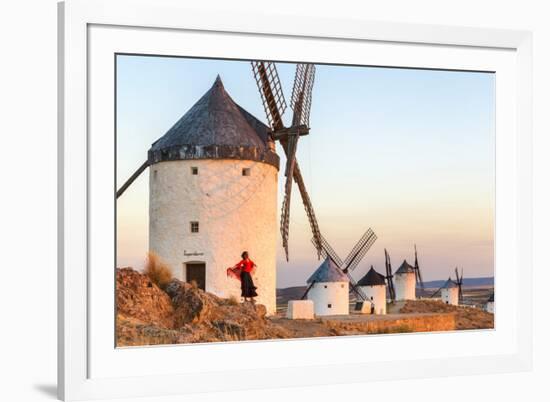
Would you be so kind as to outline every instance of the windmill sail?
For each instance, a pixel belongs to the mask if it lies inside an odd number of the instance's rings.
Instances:
[[[463,304],[463,292],[462,288],[463,280],[463,271],[462,269],[461,274],[459,277],[458,268],[459,267],[455,267],[455,274],[457,279],[456,282],[458,286],[459,292],[459,303]]]
[[[262,100],[268,121],[273,131],[271,135],[274,140],[279,140],[286,155],[287,161],[285,171],[286,177],[285,194],[282,206],[280,228],[287,262],[289,258],[288,245],[290,214],[290,204],[293,178],[298,186],[315,241],[315,247],[320,258],[322,247],[319,226],[296,159],[296,149],[299,136],[309,132],[309,118],[315,70],[315,66],[311,64],[304,64],[300,63],[297,65],[291,104],[293,111],[293,125],[289,128],[285,128],[282,118],[286,105],[281,85],[275,64],[271,62],[253,61],[251,63],[254,75]]]
[[[255,79],[258,87],[269,124],[273,130],[278,130],[284,128],[282,117],[287,107],[277,70],[275,64],[271,62],[253,61],[251,63]]]
[[[370,227],[356,244],[351,251],[345,260],[343,262],[325,238],[321,236],[321,253],[324,258],[329,258],[348,276],[351,291],[355,293],[360,300],[367,300],[366,296],[350,273],[364,257],[376,239],[377,237]],[[312,238],[311,240],[314,245],[316,244],[316,239]]]
[[[388,285],[388,289],[390,298],[393,302],[395,299],[395,290],[393,280],[393,275],[391,266],[391,262],[389,254],[386,249],[384,249],[385,255],[386,277]]]
[[[364,234],[351,251],[348,256],[344,262],[344,272],[353,271],[377,239],[376,235],[370,227]]]
[[[130,186],[141,174],[149,165],[149,161],[147,160],[138,168],[122,186],[117,190],[116,194],[116,198],[119,198]]]
[[[414,264],[415,276],[417,284],[419,284],[422,291],[423,293],[424,289],[424,284],[422,278],[421,273],[418,262],[417,251],[416,244],[414,245],[415,255],[415,260]]]

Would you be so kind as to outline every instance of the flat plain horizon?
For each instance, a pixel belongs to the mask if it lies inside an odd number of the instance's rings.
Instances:
[[[379,238],[352,274],[357,280],[373,265],[378,272],[384,273],[384,247],[389,251],[394,272],[404,260],[414,263],[414,244],[417,245],[420,268],[426,281],[446,279],[457,266],[464,269],[464,277],[494,276],[494,230],[495,78],[493,73],[350,66],[317,65],[310,122],[311,134],[300,139],[297,156],[322,232],[342,259],[370,226]],[[228,93],[238,104],[264,122],[266,118],[249,62],[244,61],[138,56],[117,56],[117,182],[119,187],[143,162],[152,143],[162,136],[211,86],[219,73]],[[142,269],[148,247],[148,172],[145,172],[117,202],[117,265]],[[292,197],[289,245],[290,261],[286,261],[279,236],[277,248],[277,287],[301,286],[320,263],[310,241],[311,233],[299,193],[296,189]],[[295,64],[276,63],[288,103],[292,88]],[[277,145],[282,167],[279,173],[278,213],[284,193],[284,151]],[[237,262],[241,250],[235,250],[235,261],[227,261],[227,267]],[[291,116],[290,107],[285,115],[286,122]]]

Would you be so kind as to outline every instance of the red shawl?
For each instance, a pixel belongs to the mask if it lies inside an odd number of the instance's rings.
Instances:
[[[242,260],[234,266],[229,268],[227,268],[226,272],[228,277],[232,277],[236,279],[241,280],[241,272],[243,271],[252,273],[254,271],[255,265],[251,260]]]

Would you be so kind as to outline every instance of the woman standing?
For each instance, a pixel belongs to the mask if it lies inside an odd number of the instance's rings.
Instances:
[[[257,296],[256,289],[251,274],[256,267],[255,263],[249,259],[248,252],[244,251],[241,256],[243,259],[231,268],[228,268],[227,272],[228,274],[237,278],[241,281],[241,297],[243,297],[245,302],[249,299],[253,302],[255,302],[254,296],[255,298]]]

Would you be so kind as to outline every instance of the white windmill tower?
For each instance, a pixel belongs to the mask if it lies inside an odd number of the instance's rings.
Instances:
[[[156,253],[172,268],[174,276],[185,281],[195,280],[200,288],[222,297],[241,296],[238,282],[227,278],[226,268],[239,259],[241,252],[247,250],[259,268],[255,273],[259,297],[258,302],[265,305],[269,314],[275,312],[277,212],[277,177],[279,158],[268,135],[268,127],[236,104],[226,91],[219,75],[213,85],[171,129],[150,147],[147,161],[140,170],[150,166],[149,191],[149,248]],[[117,196],[121,195],[141,171],[139,171],[118,191]]]
[[[314,273],[310,277],[306,282],[309,286],[304,297],[314,302],[314,309],[315,315],[321,316],[330,315],[345,315],[349,314],[349,280],[347,275],[333,262],[331,258],[327,257]]]
[[[416,271],[414,267],[409,264],[405,259],[393,276],[395,285],[395,300],[399,301],[404,300],[415,300],[416,278]]]
[[[369,300],[374,306],[374,314],[386,314],[386,277],[383,275],[376,272],[372,264],[370,270],[359,280],[357,284],[363,292],[367,300]]]
[[[445,304],[454,305],[459,305],[459,288],[457,284],[449,277],[449,278],[441,288],[441,299]]]

